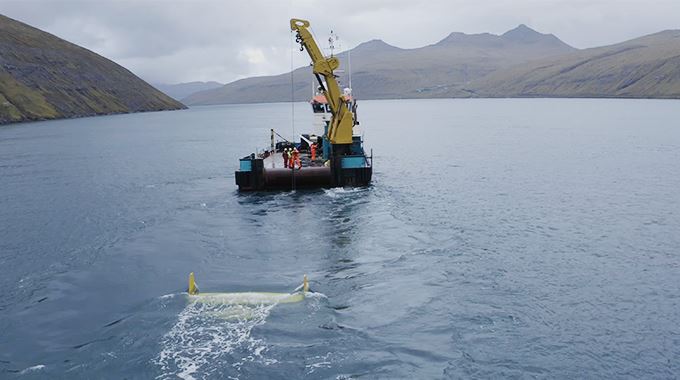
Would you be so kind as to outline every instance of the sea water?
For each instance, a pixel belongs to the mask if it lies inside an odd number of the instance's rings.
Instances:
[[[239,194],[233,181],[239,158],[268,146],[270,128],[289,138],[310,128],[312,116],[308,103],[197,107],[184,111],[122,115],[0,126],[0,378],[158,378],[282,378],[673,378],[680,375],[680,105],[678,101],[632,100],[359,100],[358,113],[367,149],[374,149],[374,183],[368,188]],[[184,294],[191,271],[204,291],[293,291],[306,273],[317,296],[290,305],[193,305]]]

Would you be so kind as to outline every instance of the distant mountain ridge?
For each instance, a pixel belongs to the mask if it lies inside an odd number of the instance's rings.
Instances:
[[[452,33],[437,43],[414,49],[402,49],[388,44],[380,40],[372,40],[361,44],[351,50],[353,92],[361,99],[430,97],[434,94],[441,95],[453,86],[461,85],[482,77],[496,70],[535,59],[568,53],[577,50],[551,35],[539,33],[522,25],[502,35]],[[188,105],[290,101],[290,73],[276,76],[249,78],[230,83],[220,88],[196,93],[181,100]],[[309,66],[294,70],[295,101],[309,100],[313,79]],[[337,54],[342,63],[340,78],[343,83],[348,83],[347,52]]]
[[[183,109],[184,105],[162,93],[121,66],[97,54],[45,32],[0,14],[0,124],[12,122],[63,118],[105,114]]]
[[[609,97],[632,98],[680,98],[680,30],[669,30],[608,46],[581,50],[567,55],[534,61],[528,64],[499,71],[469,84],[463,91],[479,97]],[[455,95],[457,90],[453,90],[449,95]]]
[[[164,84],[166,83],[153,84],[156,88],[178,101],[196,92],[208,90],[224,86],[223,83],[212,81],[207,82],[195,81],[191,82],[172,84]]]
[[[469,34],[454,32],[436,43],[415,49],[402,49],[376,39],[361,44],[351,50],[353,93],[360,99],[473,97],[524,97],[528,96],[563,97],[657,97],[680,98],[680,82],[672,78],[680,77],[680,66],[673,61],[680,51],[672,31],[644,37],[608,47],[581,50],[571,47],[552,34],[540,33],[523,24],[500,35],[487,33]],[[290,73],[279,75],[241,79],[218,88],[196,93],[184,98],[183,102],[189,105],[291,101]],[[293,72],[294,101],[307,101],[310,97],[313,80],[310,67],[301,67]],[[337,55],[345,72],[339,74],[342,83],[347,84],[347,51]],[[662,68],[666,82],[636,79],[640,75],[658,75],[658,66]],[[610,86],[606,83],[620,83],[619,87],[636,80],[638,84],[629,85],[627,90]],[[612,49],[623,49],[609,59],[597,58],[598,53],[608,56]],[[644,51],[644,57],[635,57]],[[572,82],[568,86],[563,81]]]

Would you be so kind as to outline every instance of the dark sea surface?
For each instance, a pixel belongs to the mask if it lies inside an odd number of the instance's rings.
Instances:
[[[412,100],[359,102],[359,112],[367,147],[375,152],[374,183],[368,188],[239,195],[233,180],[238,158],[267,145],[270,127],[291,136],[291,103],[200,107],[184,111],[113,116],[1,126],[0,135],[0,378],[100,379],[353,378],[645,378],[668,379],[680,377],[680,103],[674,100]],[[301,303],[247,307],[241,318],[224,318],[188,301],[185,292],[190,271],[194,271],[202,291],[293,291],[307,273],[314,293]],[[295,110],[297,132],[313,122],[308,105],[300,103]]]

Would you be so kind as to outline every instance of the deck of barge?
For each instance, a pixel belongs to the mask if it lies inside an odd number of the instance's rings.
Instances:
[[[284,167],[283,157],[281,153],[274,153],[258,158],[254,155],[240,159],[240,169],[235,172],[236,181],[240,191],[273,190],[288,190],[302,188],[324,188],[348,186],[352,187],[368,185],[371,181],[372,171],[372,165],[368,163],[366,155],[346,156],[340,157],[336,160],[325,161],[321,158],[312,161],[307,153],[301,153],[300,158],[302,167],[293,169]]]
[[[267,169],[285,169],[284,164],[282,153],[278,152],[271,154],[263,160],[264,167],[267,171]],[[317,158],[313,163],[307,154],[301,152],[300,159],[303,169],[309,167],[309,168],[316,167],[323,167],[323,161],[317,155]]]
[[[300,159],[303,168],[296,168],[293,170],[289,168],[285,168],[282,154],[277,152],[263,159],[263,172],[264,182],[268,189],[278,189],[330,187],[332,182],[332,177],[331,168],[323,165],[323,161],[319,159],[312,162],[309,156],[301,153]]]

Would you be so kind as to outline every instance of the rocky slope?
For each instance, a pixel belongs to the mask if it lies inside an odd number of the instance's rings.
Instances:
[[[120,113],[182,109],[184,105],[162,93],[119,65],[90,51],[45,32],[4,16],[0,14],[0,123]]]

